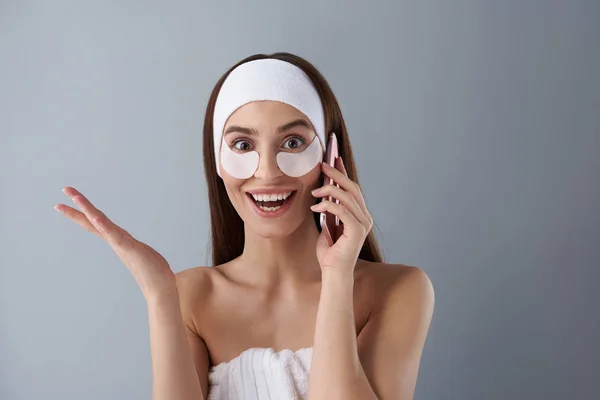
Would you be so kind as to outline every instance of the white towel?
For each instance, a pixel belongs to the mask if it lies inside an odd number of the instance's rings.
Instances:
[[[251,348],[246,350],[233,360],[212,367],[209,371],[209,393],[208,400],[305,400],[308,395],[308,381],[313,348],[304,348],[295,352],[286,349],[277,352],[272,348]]]

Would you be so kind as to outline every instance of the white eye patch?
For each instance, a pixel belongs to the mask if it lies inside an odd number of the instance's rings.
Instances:
[[[319,138],[316,135],[309,146],[301,152],[296,153],[284,152],[279,152],[276,156],[277,164],[280,170],[290,177],[299,177],[305,175],[311,171],[322,159],[323,154]]]
[[[316,135],[309,146],[301,152],[292,153],[281,151],[276,155],[277,164],[280,170],[287,175],[293,177],[299,177],[305,175],[311,171],[322,159],[323,151],[319,139]],[[243,153],[235,153],[223,139],[221,146],[221,162],[224,169],[233,177],[237,179],[247,179],[254,175],[259,165],[259,154],[256,150]]]
[[[223,139],[221,146],[221,162],[224,169],[233,177],[237,179],[247,179],[253,176],[259,165],[259,154],[255,151],[251,151],[243,153],[237,153],[233,151]]]

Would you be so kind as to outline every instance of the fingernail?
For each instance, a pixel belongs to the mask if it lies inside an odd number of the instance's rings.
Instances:
[[[312,189],[311,193],[314,194],[318,193],[321,189],[322,188],[317,188],[313,190]]]

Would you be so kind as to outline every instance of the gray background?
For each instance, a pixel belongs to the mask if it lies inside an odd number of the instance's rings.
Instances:
[[[54,203],[71,203],[60,189],[69,184],[81,190],[114,220],[157,249],[179,270],[207,263],[208,206],[202,166],[201,128],[208,94],[222,73],[239,59],[256,52],[290,51],[309,59],[324,73],[338,96],[348,124],[364,193],[389,261],[420,266],[430,275],[436,290],[436,310],[422,360],[416,399],[596,399],[599,367],[600,190],[600,22],[600,4],[592,1],[416,1],[410,2],[274,1],[198,2],[186,1],[0,1],[0,399],[150,399],[152,383],[145,302],[132,277],[109,247],[53,210]]]

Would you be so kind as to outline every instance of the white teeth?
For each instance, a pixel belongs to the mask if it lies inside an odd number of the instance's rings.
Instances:
[[[252,194],[252,198],[253,197],[255,201],[273,201],[282,200],[288,198],[291,194],[293,192],[285,192],[287,193],[269,194]]]
[[[281,206],[275,207],[269,207],[259,206],[260,209],[264,211],[271,212],[275,211],[281,208]]]
[[[287,199],[293,192],[286,192],[284,193],[262,194],[251,194],[255,201],[260,202],[283,200]],[[283,206],[271,207],[267,207],[261,204],[257,204],[260,209],[266,212],[273,212],[278,210]]]

